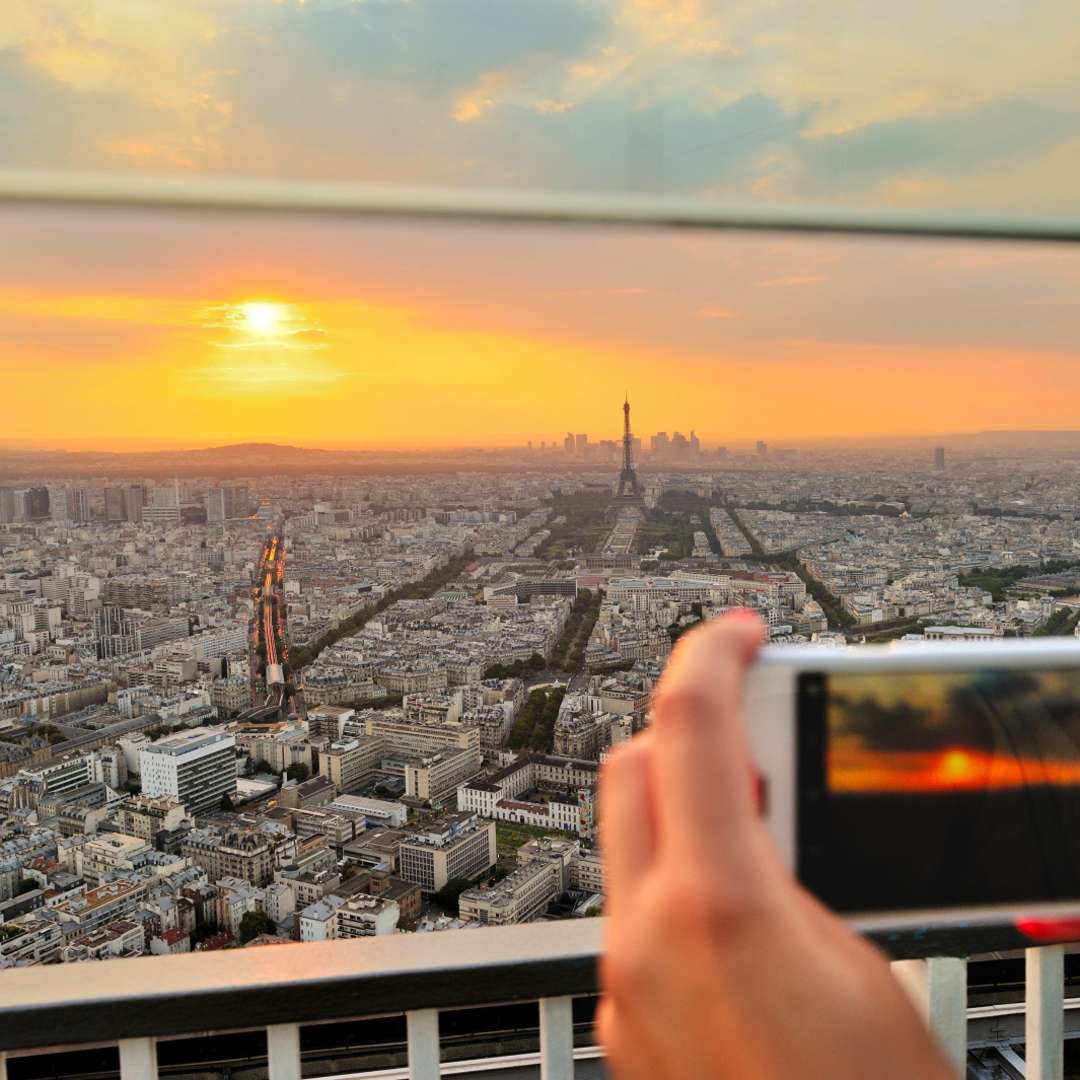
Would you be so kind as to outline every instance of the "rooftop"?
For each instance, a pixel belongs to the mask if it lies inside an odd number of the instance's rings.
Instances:
[[[161,754],[171,756],[180,756],[219,743],[228,743],[233,746],[235,739],[228,732],[202,727],[170,733],[140,750],[142,754]]]

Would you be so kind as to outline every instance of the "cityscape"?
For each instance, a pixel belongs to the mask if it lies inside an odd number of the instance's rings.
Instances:
[[[649,696],[680,634],[737,606],[759,612],[771,643],[848,645],[895,640],[973,640],[1076,633],[1080,622],[1079,437],[1069,432],[993,432],[877,445],[775,446],[763,439],[704,445],[694,431],[635,435],[632,394],[610,402],[611,430],[444,456],[328,452],[265,444],[135,454],[4,450],[0,470],[0,968],[589,917],[603,910],[604,868],[597,842],[596,781],[606,754],[649,724]]]

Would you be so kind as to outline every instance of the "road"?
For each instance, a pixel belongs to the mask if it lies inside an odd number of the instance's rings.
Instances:
[[[261,664],[253,664],[251,672],[253,705],[257,708],[274,708],[281,713],[286,703],[285,665],[288,657],[286,625],[286,609],[283,593],[286,551],[282,530],[276,527],[264,542],[260,557],[255,590],[255,613],[253,618],[252,637],[255,654],[261,654],[265,661]]]

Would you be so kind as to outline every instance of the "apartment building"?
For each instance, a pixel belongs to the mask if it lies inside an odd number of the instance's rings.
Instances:
[[[387,897],[378,897],[360,892],[349,897],[336,909],[334,919],[334,937],[343,939],[391,934],[396,931],[400,914],[398,903]]]

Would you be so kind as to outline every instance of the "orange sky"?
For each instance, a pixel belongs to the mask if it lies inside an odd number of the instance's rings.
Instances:
[[[596,231],[244,222],[118,214],[94,218],[59,212],[7,215],[0,265],[0,370],[5,376],[5,438],[122,449],[143,444],[205,445],[254,440],[317,446],[508,445],[561,439],[568,430],[617,439],[623,390],[630,394],[636,434],[693,429],[707,442],[738,445],[761,437],[782,445],[820,437],[927,434],[991,428],[1074,428],[1080,375],[1076,352],[1080,255],[1048,249]]]
[[[1070,671],[956,673],[956,672],[834,676],[830,684],[828,779],[830,789],[840,792],[891,793],[1015,788],[1030,785],[1080,785],[1080,756],[1077,752],[1080,676]],[[1018,736],[1025,748],[1012,745]],[[962,705],[951,696],[960,692]],[[1038,750],[1027,744],[1036,738]]]
[[[1080,785],[1080,760],[1048,760],[990,755],[959,746],[932,753],[920,752],[873,752],[858,748],[830,749],[828,770],[830,790],[839,793],[913,793],[1016,788],[1041,785],[1070,786]]]

